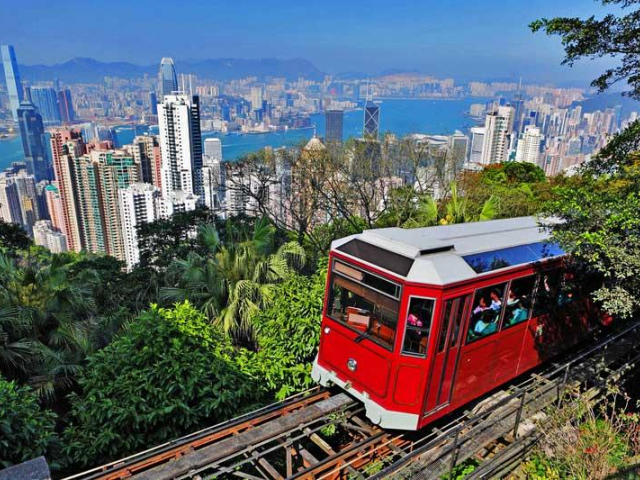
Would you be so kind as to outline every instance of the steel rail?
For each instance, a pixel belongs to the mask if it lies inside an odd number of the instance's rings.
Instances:
[[[165,443],[135,454],[83,472],[67,477],[62,480],[107,480],[127,478],[137,472],[164,462],[182,455],[186,452],[194,449],[200,448],[236,432],[240,429],[245,429],[265,422],[329,397],[331,392],[319,387],[316,387],[226,421]]]

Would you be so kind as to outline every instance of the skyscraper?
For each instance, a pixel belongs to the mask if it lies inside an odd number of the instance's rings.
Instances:
[[[74,193],[75,187],[75,170],[73,166],[74,159],[83,154],[85,149],[81,134],[72,130],[61,129],[52,132],[50,140],[53,165],[56,182],[61,201],[64,227],[60,230],[66,234],[69,251],[81,251],[83,247],[77,201]]]
[[[42,118],[33,104],[23,101],[17,111],[18,117],[18,121],[27,168],[29,174],[35,175],[36,181],[47,180],[52,179],[45,134]]]
[[[71,93],[69,89],[65,89],[58,92],[58,107],[61,120],[63,123],[68,124],[75,120],[75,114],[72,101]]]
[[[56,185],[51,184],[45,187],[45,197],[47,209],[53,228],[61,232],[66,235],[66,231],[64,223],[64,212],[60,193]]]
[[[509,156],[510,143],[513,125],[513,108],[509,106],[501,106],[496,110],[486,115],[485,124],[485,135],[481,163],[488,164],[506,162]]]
[[[43,217],[44,212],[40,212],[38,197],[38,193],[34,176],[27,173],[24,168],[13,173],[9,172],[0,173],[0,218],[6,221],[20,225],[30,234],[36,221]]]
[[[0,48],[4,69],[5,77],[11,110],[14,121],[18,122],[18,116],[17,111],[23,99],[23,91],[16,58],[14,49],[12,45],[2,45]]]
[[[31,98],[33,103],[38,109],[45,125],[58,125],[61,123],[60,112],[58,106],[58,96],[54,88],[43,86],[36,86],[31,88]]]
[[[35,223],[33,230],[34,242],[38,245],[44,246],[53,253],[62,253],[68,251],[66,240],[66,236],[62,233],[56,230],[50,221],[44,220],[40,220]]]
[[[456,167],[461,168],[466,160],[469,141],[468,137],[458,130],[457,130],[448,138],[448,149],[452,158],[456,164]]]
[[[191,97],[184,94],[166,95],[163,102],[158,106],[159,126],[161,153],[161,172],[163,197],[168,198],[173,191],[182,191],[188,194],[202,195],[202,142],[200,128],[199,100],[197,96]]]
[[[484,127],[472,127],[470,131],[472,136],[471,139],[471,145],[469,151],[469,161],[473,163],[482,163],[482,154],[484,145],[485,133],[486,131]]]
[[[130,271],[140,260],[140,252],[138,242],[137,227],[144,223],[149,223],[158,219],[159,207],[158,202],[160,198],[160,190],[154,186],[144,183],[135,183],[124,189],[119,190],[118,195],[118,201],[121,220],[121,231],[124,248],[124,260],[127,266]]]
[[[527,126],[519,137],[516,152],[516,162],[529,162],[538,165],[540,158],[540,149],[543,138],[539,128],[534,126]]]
[[[250,97],[252,111],[262,110],[263,105],[264,91],[262,86],[251,87],[251,99]]]
[[[370,100],[366,100],[364,107],[364,116],[363,137],[366,139],[372,139],[377,140],[379,132],[379,122],[380,110],[379,106]]]
[[[142,182],[154,185],[160,188],[160,167],[161,163],[160,152],[158,137],[151,135],[139,135],[134,138],[132,144],[126,147],[133,156],[136,163],[140,166]]]
[[[162,101],[164,97],[178,91],[178,86],[177,77],[173,61],[170,57],[164,57],[161,61],[159,72],[159,88]]]
[[[155,91],[150,91],[149,94],[149,105],[150,113],[153,115],[157,115],[157,102],[158,104],[157,97]]]
[[[86,251],[97,253],[105,253],[121,260],[125,259],[120,216],[118,206],[118,191],[135,183],[139,182],[139,168],[135,163],[133,157],[122,151],[106,150],[93,150],[88,154],[72,159],[74,179],[74,194],[78,208],[78,217],[83,246]]]
[[[208,158],[214,158],[212,159],[222,160],[222,144],[220,138],[207,138],[204,142],[204,156]]]
[[[327,110],[325,114],[325,143],[341,143],[343,139],[343,120],[344,114],[343,110]]]
[[[22,225],[23,221],[20,203],[20,199],[17,186],[10,174],[6,173],[0,173],[0,219],[6,222]]]

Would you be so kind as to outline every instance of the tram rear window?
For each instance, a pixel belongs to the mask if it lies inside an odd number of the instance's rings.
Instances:
[[[386,280],[348,266],[336,261],[331,280],[330,295],[327,314],[333,319],[363,334],[375,342],[391,350],[394,343],[399,312],[399,304],[400,286]],[[371,281],[371,286],[362,283],[367,280]],[[387,291],[393,291],[396,297],[391,296]],[[368,275],[380,281],[375,283]],[[345,267],[353,270],[347,274]]]
[[[530,263],[558,256],[564,255],[564,251],[556,244],[544,242],[540,242],[531,244],[478,253],[471,255],[467,255],[463,257],[469,266],[477,273],[484,273],[495,270],[512,266]]]

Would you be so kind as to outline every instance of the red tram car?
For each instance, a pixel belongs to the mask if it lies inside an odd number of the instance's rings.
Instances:
[[[367,231],[332,243],[319,351],[312,370],[313,379],[323,385],[336,384],[365,404],[367,417],[384,428],[416,430],[530,369],[579,340],[591,326],[589,306],[577,298],[580,293],[567,287],[567,274],[563,268],[565,254],[532,217],[413,229],[390,228]]]

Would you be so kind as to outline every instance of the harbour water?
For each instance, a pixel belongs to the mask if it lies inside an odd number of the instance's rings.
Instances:
[[[453,100],[403,99],[389,99],[380,101],[380,133],[388,132],[403,136],[411,133],[450,134],[457,130],[466,131],[477,122],[466,115],[471,104],[483,102],[487,99],[466,98]],[[203,133],[204,138],[217,137],[222,141],[223,157],[228,160],[237,159],[248,153],[256,151],[268,146],[276,147],[297,145],[303,140],[311,138],[314,132],[314,128],[259,134],[227,135],[212,133]],[[23,153],[20,136],[0,140],[0,171],[14,162],[22,160]],[[345,111],[344,122],[344,138],[362,136],[363,110]],[[122,145],[131,142],[135,134],[141,134],[150,129],[140,126],[135,129],[130,126],[117,127],[117,142]],[[311,116],[316,132],[319,136],[324,136],[324,113]],[[151,127],[151,132],[157,132],[156,127]]]

